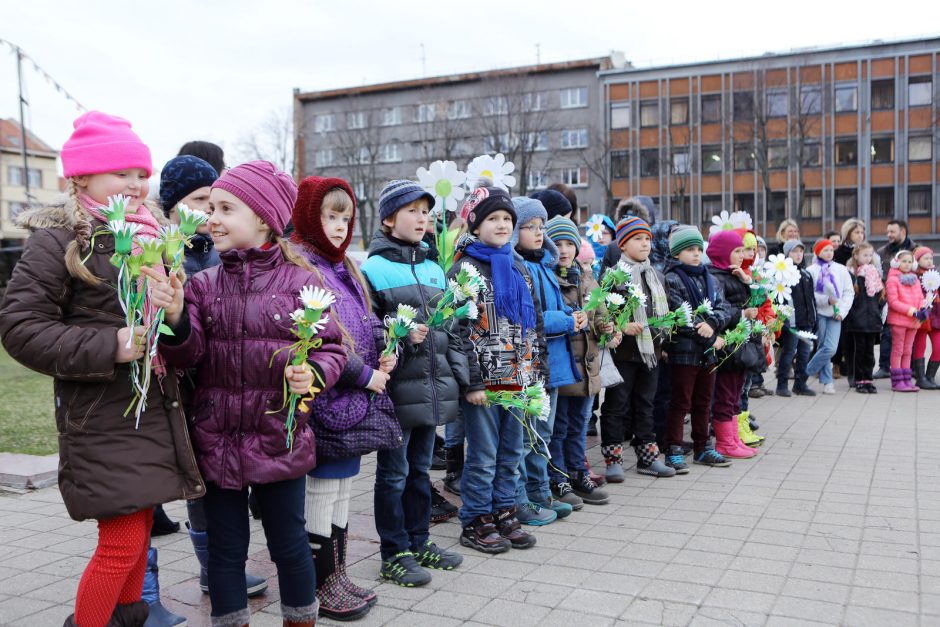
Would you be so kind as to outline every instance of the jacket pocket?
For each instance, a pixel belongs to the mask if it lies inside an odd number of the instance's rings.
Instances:
[[[93,384],[67,381],[56,381],[55,390],[57,424],[61,433],[71,433],[82,432],[89,417],[101,404],[110,383]]]

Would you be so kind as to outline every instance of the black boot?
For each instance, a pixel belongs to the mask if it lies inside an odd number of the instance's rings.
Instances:
[[[458,508],[452,504],[445,498],[440,493],[432,483],[430,487],[431,491],[431,510],[430,521],[434,523],[443,522],[452,518],[458,514]]]
[[[446,464],[446,474],[443,483],[444,489],[459,496],[460,494],[460,485],[464,461],[464,445],[460,444],[453,447],[444,448],[444,457]]]
[[[928,361],[926,368],[926,379],[932,382],[940,388],[940,384],[937,384],[935,378],[940,367],[940,361]]]
[[[316,575],[316,594],[319,605],[319,614],[335,620],[344,621],[356,620],[366,615],[372,608],[366,601],[345,589],[338,569],[339,549],[335,532],[329,537],[308,533],[308,540],[315,565]]]
[[[169,519],[162,506],[160,505],[154,507],[153,516],[153,524],[151,534],[152,537],[174,534],[180,530],[180,526],[179,522],[174,522]]]
[[[915,359],[911,361],[917,387],[923,390],[933,390],[940,389],[936,383],[930,378],[926,376],[925,367],[925,361],[924,357],[919,359]]]

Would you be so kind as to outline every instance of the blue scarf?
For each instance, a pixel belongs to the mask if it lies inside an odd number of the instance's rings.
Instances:
[[[694,309],[701,305],[706,295],[714,307],[716,298],[715,288],[713,280],[705,265],[693,266],[681,263],[669,268],[669,271],[675,272],[681,280],[689,296],[691,306]],[[703,278],[706,293],[703,293],[698,284],[690,278],[695,276]]]
[[[491,265],[491,282],[494,295],[494,302],[497,315],[506,318],[512,323],[521,325],[523,337],[528,329],[536,328],[536,315],[531,293],[523,275],[513,262],[513,247],[508,243],[500,248],[493,248],[475,240],[466,247],[465,253],[473,258]]]

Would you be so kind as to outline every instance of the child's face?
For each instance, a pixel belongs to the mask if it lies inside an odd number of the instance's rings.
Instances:
[[[760,258],[765,259],[766,259],[767,255],[767,248],[763,246],[758,246],[757,250],[757,254]]]
[[[866,265],[872,263],[874,251],[870,248],[866,248],[858,254],[858,260],[860,265]]]
[[[180,204],[186,205],[189,209],[209,213],[209,198],[211,190],[211,186],[204,186],[192,192],[180,200]],[[178,225],[180,221],[177,204],[169,209],[169,219],[174,223]],[[197,228],[197,232],[204,235],[208,234],[208,226],[204,223]]]
[[[145,170],[138,168],[131,168],[108,173],[78,176],[76,180],[82,192],[103,206],[107,206],[109,196],[121,194],[129,198],[127,210],[132,213],[143,203],[149,192],[149,178]]]
[[[559,256],[558,265],[563,268],[567,268],[572,266],[577,256],[577,248],[573,242],[567,239],[561,239],[555,242],[559,252]]]
[[[686,265],[693,266],[698,266],[701,264],[702,256],[702,246],[694,245],[679,252],[677,257],[680,262]]]
[[[789,258],[793,261],[795,265],[800,265],[803,261],[805,252],[803,247],[798,246],[791,250],[789,254]]]
[[[382,222],[392,230],[392,236],[411,243],[417,243],[421,241],[427,229],[429,220],[429,210],[427,198],[421,198],[400,208],[389,218]]]
[[[827,262],[831,261],[834,255],[834,248],[828,244],[825,248],[821,250],[818,256],[822,260]]]
[[[624,243],[621,247],[621,251],[630,259],[638,262],[642,262],[648,259],[651,249],[651,240],[650,235],[644,232],[633,236]]]
[[[518,249],[530,251],[541,249],[543,245],[544,235],[544,226],[542,218],[536,218],[519,227]]]
[[[209,218],[207,225],[216,249],[222,252],[233,249],[245,249],[261,247],[268,241],[271,229],[262,221],[255,212],[236,196],[225,190],[216,188],[211,190],[209,202]]]
[[[613,236],[609,229],[603,228],[600,235],[599,243],[604,246],[609,245],[613,240]]]
[[[932,253],[925,253],[918,261],[918,267],[922,269],[927,270],[934,268],[934,265]]]
[[[745,250],[743,246],[742,247],[738,247],[732,250],[729,256],[729,265],[735,267],[740,267],[743,262],[745,258]]]
[[[498,210],[489,214],[478,227],[475,232],[483,244],[496,248],[500,248],[509,242],[512,236],[513,228],[513,220],[511,215],[508,211],[502,210]]]
[[[349,232],[350,222],[352,216],[351,212],[338,212],[332,209],[326,208],[321,213],[321,225],[325,235],[332,245],[340,249],[344,243]]]
[[[755,258],[757,249],[754,247],[748,247],[743,249],[743,259],[753,260]]]
[[[911,271],[913,264],[913,256],[909,254],[903,254],[898,259],[898,268],[901,272],[906,273]]]

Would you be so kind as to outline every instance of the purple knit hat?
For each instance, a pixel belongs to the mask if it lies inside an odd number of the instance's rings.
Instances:
[[[270,162],[261,160],[245,163],[228,170],[212,184],[212,188],[218,188],[230,192],[248,205],[278,236],[282,236],[286,225],[290,219],[297,196],[297,185],[289,175],[279,170]]]

